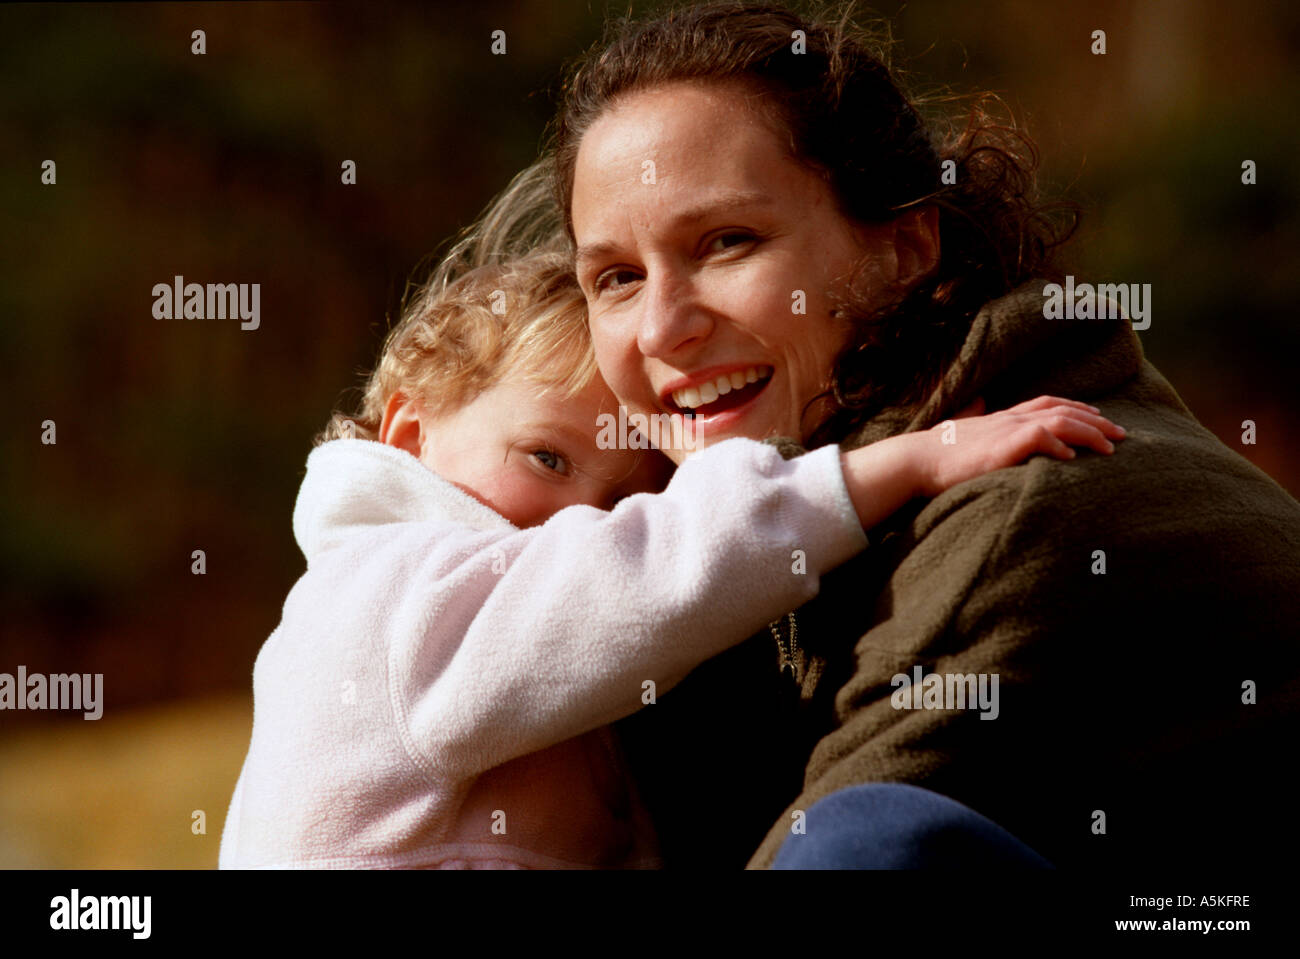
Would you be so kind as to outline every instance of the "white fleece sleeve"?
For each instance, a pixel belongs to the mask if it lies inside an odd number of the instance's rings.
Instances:
[[[537,528],[477,534],[476,546],[443,582],[445,601],[429,613],[429,634],[400,637],[390,655],[390,687],[408,748],[437,780],[463,780],[502,763],[607,724],[639,710],[647,682],[661,696],[700,663],[749,637],[764,625],[816,596],[821,575],[860,552],[867,543],[845,485],[838,446],[831,445],[788,461],[770,444],[733,438],[693,455],[679,468],[664,493],[629,496],[610,513],[586,506],[568,507]],[[431,637],[464,636],[453,648]]]

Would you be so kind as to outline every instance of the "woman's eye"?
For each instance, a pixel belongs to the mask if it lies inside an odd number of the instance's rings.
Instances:
[[[567,475],[569,468],[568,461],[561,454],[549,449],[539,449],[530,454],[539,461],[546,468],[562,475]]]
[[[737,231],[718,235],[708,242],[708,252],[721,252],[726,249],[752,241],[756,238],[750,233]]]
[[[621,269],[617,268],[606,271],[598,276],[593,287],[599,292],[616,291],[624,285],[634,282],[639,278],[637,272],[627,269]]]

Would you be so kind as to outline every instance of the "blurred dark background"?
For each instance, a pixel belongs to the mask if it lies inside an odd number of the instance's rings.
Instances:
[[[289,523],[310,440],[369,366],[414,270],[537,154],[562,65],[598,36],[603,2],[476,2],[430,6],[366,4],[4,5],[0,10],[0,354],[11,410],[3,437],[0,672],[103,672],[106,710],[98,723],[49,712],[0,712],[0,866],[213,866],[226,806],[248,741],[251,665],[302,565]],[[959,0],[916,0],[859,8],[891,18],[906,66],[920,85],[999,91],[1041,148],[1045,184],[1085,208],[1074,270],[1081,280],[1152,283],[1152,327],[1141,335],[1144,348],[1207,428],[1300,495],[1300,427],[1295,420],[1300,186],[1295,118],[1300,114],[1300,6],[1284,2],[1223,5],[1201,0],[972,4]],[[181,274],[191,283],[261,283],[261,328],[244,332],[236,320],[154,320],[152,288]],[[1258,185],[1241,184],[1242,160],[1256,161]],[[57,185],[41,185],[41,163],[57,162]],[[1256,421],[1257,445],[1241,444],[1242,420]],[[1106,30],[1107,55],[1090,53],[1094,29]],[[356,161],[356,186],[339,182],[343,160]],[[507,55],[491,54],[491,32],[506,31]],[[41,444],[42,421],[56,421],[57,445]],[[191,54],[193,30],[206,31],[206,54]],[[206,574],[190,572],[194,549],[206,551]],[[206,813],[206,833],[193,830],[195,809]]]

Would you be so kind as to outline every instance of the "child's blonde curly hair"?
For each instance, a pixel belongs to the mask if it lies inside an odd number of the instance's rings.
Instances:
[[[555,390],[568,397],[586,388],[598,374],[587,326],[586,303],[572,270],[572,253],[552,191],[552,166],[547,157],[521,172],[446,254],[423,285],[407,291],[400,320],[388,333],[377,365],[370,374],[357,413],[336,412],[314,443],[349,437],[377,440],[387,401],[398,391],[423,404],[434,417],[464,405],[509,372],[518,372],[537,385],[540,393]]]

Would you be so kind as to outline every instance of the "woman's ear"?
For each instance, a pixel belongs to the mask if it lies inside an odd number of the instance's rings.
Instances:
[[[386,403],[378,434],[379,442],[405,450],[419,459],[422,449],[423,425],[420,418],[421,411],[419,405],[399,391],[394,393]]]
[[[939,212],[935,206],[927,205],[909,210],[895,220],[894,246],[896,253],[897,273],[896,282],[901,286],[909,288],[932,272],[938,264],[940,255]]]

